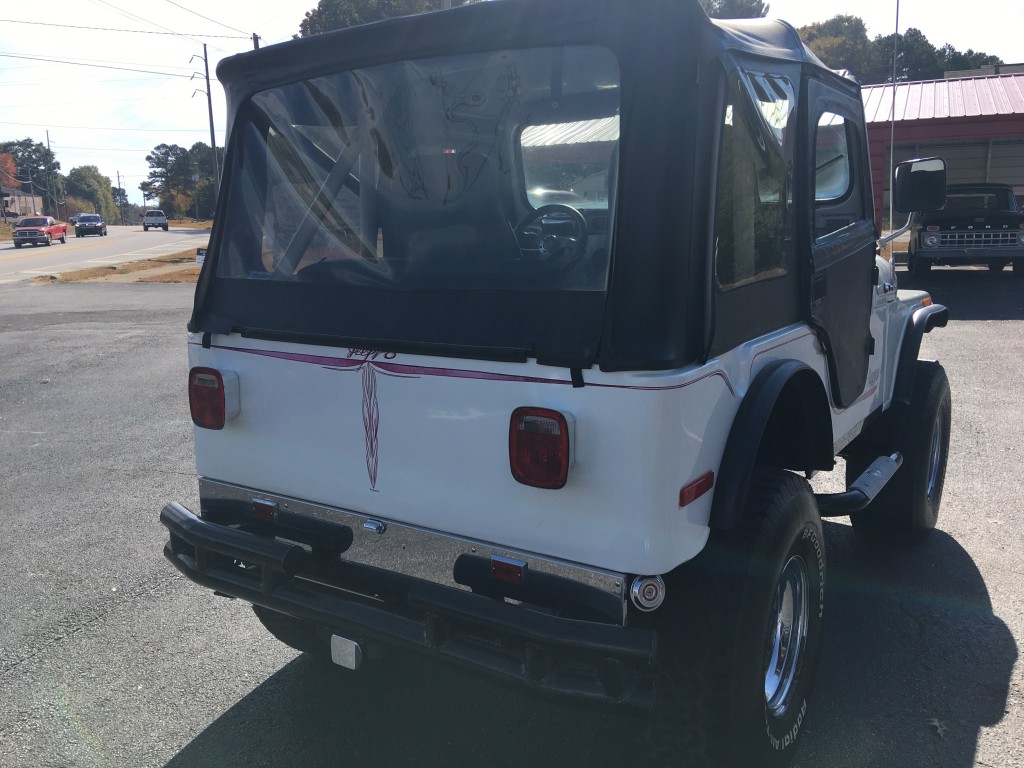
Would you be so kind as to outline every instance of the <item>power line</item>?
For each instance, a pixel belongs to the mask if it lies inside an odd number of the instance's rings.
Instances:
[[[72,61],[5,53],[0,53],[1,57],[60,64],[109,69],[159,75],[170,77],[176,77],[189,78],[190,75],[175,73],[136,69],[132,68]]]
[[[118,152],[126,152],[139,153],[137,152],[151,153],[153,149],[135,149],[115,147],[106,148],[102,147],[88,147],[66,146],[59,143],[55,145],[57,149],[64,150],[89,151]]]
[[[182,132],[196,132],[200,133],[205,132],[205,129],[172,128],[114,128],[107,126],[99,126],[95,127],[85,126],[61,125],[47,124],[46,127],[55,128],[86,130],[119,131],[134,132],[159,132],[163,133]],[[17,125],[40,128],[40,124],[20,122],[0,121],[0,125]]]
[[[147,78],[121,78],[77,79],[73,82],[79,87],[84,88],[94,87],[109,84],[130,84],[137,85],[155,82],[166,82],[165,78],[158,76]],[[60,83],[66,87],[68,83],[68,79],[66,75],[43,78],[39,77],[32,77],[31,82],[33,86],[49,83]],[[25,81],[15,81],[13,82],[0,82],[0,88],[14,88],[25,89]],[[104,104],[115,103],[139,102],[138,96],[130,99],[104,99]],[[17,70],[38,70],[33,67],[5,67],[5,73]],[[95,106],[97,100],[93,98],[87,101]],[[65,101],[61,103],[66,105],[74,102]]]
[[[165,0],[170,4],[175,6],[198,17],[211,22],[240,33],[245,34],[244,32],[228,25],[205,16],[194,11],[172,0]]]
[[[19,51],[12,53],[4,53],[4,55],[19,56],[32,61],[55,61],[59,63],[82,63],[90,65],[128,66],[137,67],[146,67],[151,65],[150,61],[141,62],[127,61],[119,59],[115,60],[107,59],[91,59],[79,57],[63,56],[56,54],[54,58],[34,53],[27,53]],[[181,66],[171,66],[167,69],[186,70],[190,68]],[[19,67],[19,69],[31,69],[31,67]]]
[[[157,31],[99,27],[94,27],[78,25],[71,25],[46,22],[15,20],[5,19],[4,23],[17,23],[29,25],[38,25],[78,30],[99,31],[139,34],[175,36],[195,35],[195,37],[233,39],[249,39],[249,35],[242,32],[241,36],[235,35],[213,35],[202,33],[179,33],[171,31]]]
[[[147,24],[149,24],[178,36],[192,41],[193,43],[200,44],[194,37],[180,33],[175,32],[149,19],[133,14],[110,3],[105,0],[89,0],[95,4],[101,4],[128,18]]]
[[[21,184],[26,184],[30,183],[31,179],[20,179],[16,176],[9,174],[0,167],[0,174]]]

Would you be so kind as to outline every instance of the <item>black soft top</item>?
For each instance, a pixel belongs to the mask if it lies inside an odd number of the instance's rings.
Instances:
[[[714,48],[825,67],[803,43],[795,29],[785,21],[770,19],[710,20],[696,0],[558,0],[557,13],[550,0],[487,0],[448,10],[397,18],[290,41],[225,58],[217,65],[216,74],[227,92],[229,120],[236,113],[239,103],[258,91],[345,68],[354,68],[400,59],[425,58],[449,53],[483,51],[505,46],[540,45],[562,42],[595,42],[617,38],[623,43],[648,41],[658,47],[680,43],[683,29],[702,29],[704,53],[712,53]]]
[[[394,19],[279,44],[223,60],[216,70],[228,96],[229,168],[234,119],[252,95],[266,89],[345,70],[398,61],[504,49],[572,45],[608,47],[619,60],[621,99],[617,215],[608,291],[585,305],[568,296],[543,296],[554,323],[587,323],[597,329],[587,339],[544,338],[535,327],[522,343],[506,344],[543,363],[586,369],[596,364],[605,370],[653,370],[680,367],[702,356],[709,239],[709,158],[719,118],[699,119],[714,110],[722,78],[723,60],[735,56],[783,61],[787,67],[810,67],[835,82],[843,80],[826,69],[802,43],[792,26],[777,20],[711,21],[696,0],[489,0],[449,10]],[[226,194],[222,195],[209,253],[197,287],[195,309],[188,327],[196,332],[245,332],[246,323],[233,316],[234,307],[274,303],[268,294],[245,296],[215,276],[219,236]],[[327,343],[345,344],[345,327],[314,328],[309,335]],[[455,342],[426,352],[472,356]],[[383,347],[381,340],[354,334],[355,341]],[[507,315],[516,316],[519,308],[510,304]]]

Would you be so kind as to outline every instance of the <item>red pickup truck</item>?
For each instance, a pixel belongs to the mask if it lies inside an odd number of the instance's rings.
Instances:
[[[15,248],[20,248],[25,244],[30,243],[34,245],[43,244],[49,246],[55,238],[62,243],[66,243],[67,237],[67,224],[63,222],[57,222],[53,217],[45,216],[25,217],[16,227],[12,237]]]

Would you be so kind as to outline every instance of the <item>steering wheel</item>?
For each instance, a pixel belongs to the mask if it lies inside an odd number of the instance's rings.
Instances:
[[[524,258],[541,267],[544,271],[563,272],[575,265],[585,254],[588,231],[586,220],[576,208],[563,204],[548,204],[540,207],[525,216],[513,230],[519,248]]]

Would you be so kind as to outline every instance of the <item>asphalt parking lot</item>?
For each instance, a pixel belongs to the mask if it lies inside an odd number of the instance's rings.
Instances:
[[[4,580],[0,629],[0,765],[5,768],[263,766],[588,766],[637,765],[636,719],[537,698],[453,671],[395,657],[356,675],[322,668],[270,639],[246,606],[210,595],[179,577],[160,555],[165,533],[156,519],[164,501],[197,502],[186,390],[185,327],[193,288],[179,285],[77,284],[37,286],[20,283],[0,286],[0,558]],[[797,767],[1024,767],[1024,678],[1019,657],[1024,635],[1024,529],[1021,426],[1024,404],[1024,282],[1007,273],[937,269],[922,286],[951,308],[951,325],[927,336],[922,354],[941,359],[950,377],[954,408],[951,453],[939,530],[923,545],[908,551],[868,548],[843,522],[826,522],[829,569],[824,657]]]

